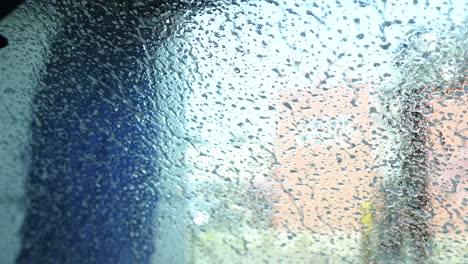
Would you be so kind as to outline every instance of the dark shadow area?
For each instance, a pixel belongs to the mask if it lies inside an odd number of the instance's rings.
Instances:
[[[153,223],[156,202],[157,156],[155,146],[158,142],[157,122],[153,113],[156,108],[149,100],[157,91],[157,87],[150,87],[146,78],[144,66],[139,62],[144,55],[142,45],[135,37],[138,16],[129,10],[114,10],[111,4],[90,4],[84,7],[71,3],[62,9],[65,20],[52,44],[51,56],[34,100],[34,120],[32,126],[32,165],[27,187],[29,205],[23,228],[22,250],[16,263],[149,263],[150,256],[154,252],[153,239],[154,228]]]

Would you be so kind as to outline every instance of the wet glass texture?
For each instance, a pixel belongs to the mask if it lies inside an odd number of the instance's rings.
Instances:
[[[467,258],[466,196],[468,163],[467,140],[468,134],[466,84],[467,11],[465,1],[302,1],[298,0],[220,1],[77,1],[60,0],[54,1],[28,1],[0,21],[0,32],[10,43],[0,50],[0,234],[0,263],[435,263],[465,263]]]

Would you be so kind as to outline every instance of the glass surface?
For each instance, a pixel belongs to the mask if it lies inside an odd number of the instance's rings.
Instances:
[[[0,22],[0,33],[9,39],[9,46],[0,49],[0,171],[0,263],[449,263],[465,263],[467,256],[466,202],[468,161],[467,142],[466,51],[467,43],[466,4],[462,1],[298,1],[64,1],[26,3]]]

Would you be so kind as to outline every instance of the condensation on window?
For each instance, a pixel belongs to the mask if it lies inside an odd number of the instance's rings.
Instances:
[[[3,241],[0,262],[9,263],[225,263],[464,263],[467,256],[466,205],[467,146],[466,49],[466,4],[461,1],[436,2],[422,1],[176,1],[170,2],[62,1],[42,5],[27,2],[0,23],[0,33],[9,38],[9,46],[0,49],[1,166],[5,176],[1,179],[0,210],[0,230]]]

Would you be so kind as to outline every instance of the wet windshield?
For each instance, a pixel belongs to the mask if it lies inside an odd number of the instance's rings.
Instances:
[[[461,1],[434,3],[427,1],[180,1],[58,1],[47,3],[26,2],[0,21],[0,34],[9,40],[7,46],[0,50],[0,133],[1,137],[0,224],[1,263],[153,263],[463,263],[466,245],[466,172],[468,168],[466,105],[466,5]]]

